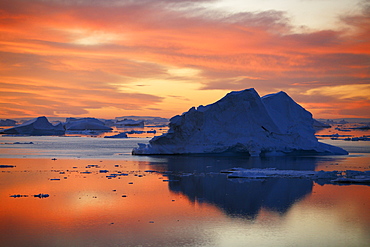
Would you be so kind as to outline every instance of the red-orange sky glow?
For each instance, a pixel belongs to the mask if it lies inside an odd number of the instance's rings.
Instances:
[[[183,112],[194,106],[210,104],[222,97],[229,91],[255,88],[261,95],[281,91],[287,92],[294,100],[313,113],[315,118],[370,117],[370,1],[352,1],[352,9],[336,14],[335,25],[321,28],[297,25],[289,12],[267,7],[256,12],[249,3],[235,0],[235,5],[240,4],[240,11],[209,7],[223,1],[207,0],[182,0],[178,1],[162,0],[121,1],[117,0],[92,1],[88,0],[75,1],[49,0],[14,0],[0,2],[0,118],[31,117],[42,116],[111,118],[127,115],[170,117]],[[335,6],[339,1],[327,0]],[[327,9],[328,16],[330,11],[327,4],[322,6]],[[305,13],[309,16],[311,12],[308,8]]]

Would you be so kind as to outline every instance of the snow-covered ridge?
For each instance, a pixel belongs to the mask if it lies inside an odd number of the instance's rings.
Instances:
[[[339,154],[344,155],[348,153],[341,148],[318,142],[314,134],[312,114],[296,103],[284,91],[262,97],[252,88],[241,91],[231,92],[217,102],[206,106],[192,107],[189,111],[171,118],[168,133],[155,137],[147,144],[139,144],[139,148],[134,148],[132,153],[136,155],[165,154],[239,154],[255,156],[262,155],[268,156],[272,155],[323,154]]]

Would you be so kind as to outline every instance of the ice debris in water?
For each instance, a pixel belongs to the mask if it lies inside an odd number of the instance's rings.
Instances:
[[[333,182],[344,183],[370,183],[370,171],[355,171],[351,170],[341,171],[316,171],[294,170],[279,170],[274,168],[256,169],[233,168],[222,172],[224,173],[228,173],[228,178],[240,178],[259,179],[263,179],[272,177],[299,178],[311,179],[315,180],[320,179],[329,179]]]
[[[254,156],[269,156],[309,154],[334,154],[345,155],[349,153],[338,147],[319,142],[315,136],[312,114],[299,105],[284,92],[267,95],[261,98],[255,90],[252,88],[241,91],[228,93],[225,97],[214,103],[206,106],[193,107],[189,111],[170,119],[168,133],[152,138],[148,144],[141,144],[132,150],[132,154],[137,155],[168,154],[215,154],[230,155],[240,154]]]
[[[14,194],[15,195],[10,195],[10,197],[17,198],[24,197],[28,197],[28,195]]]
[[[103,138],[128,138],[127,134],[124,132],[111,136],[106,136]]]
[[[12,168],[16,166],[13,165],[0,165],[0,168]]]
[[[49,194],[40,194],[42,193],[34,195],[32,196],[40,198],[45,198],[49,197]]]
[[[49,197],[49,194],[45,194],[39,193],[41,194],[31,195],[34,197],[41,198],[45,198]],[[28,197],[28,195],[14,194],[15,195],[10,195],[10,197],[17,198],[24,197]]]

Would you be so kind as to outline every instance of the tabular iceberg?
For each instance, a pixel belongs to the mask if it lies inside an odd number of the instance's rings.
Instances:
[[[231,92],[215,103],[205,106],[193,107],[189,111],[170,119],[168,133],[155,137],[149,141],[149,144],[141,144],[132,150],[132,154],[137,155],[168,154],[239,154],[254,156],[267,155],[265,156],[308,154],[349,154],[341,148],[318,142],[314,134],[312,114],[299,105],[284,92],[267,95],[261,98],[255,90],[252,88],[241,91]]]

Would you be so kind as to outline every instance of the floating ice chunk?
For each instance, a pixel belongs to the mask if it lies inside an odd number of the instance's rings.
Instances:
[[[135,130],[131,130],[124,133],[131,134],[141,134],[145,133],[145,131]]]
[[[261,169],[252,169],[236,168],[232,168],[232,169],[220,172],[224,173],[228,173],[228,178],[240,178],[257,179],[273,177],[277,177],[282,178],[282,177],[291,178],[303,178],[307,179],[318,180],[322,179],[331,180],[331,182],[344,183],[370,183],[370,171],[355,171],[351,170],[343,171],[315,171],[293,170],[278,170],[273,168]]]
[[[0,165],[0,168],[12,168],[16,166],[13,165]]]
[[[240,168],[238,169],[233,169],[229,171],[231,172],[228,176],[228,178],[260,178],[277,177],[281,177],[300,178],[310,178],[317,174],[317,172],[313,171],[288,170],[278,170],[273,168],[263,169],[246,169]],[[322,174],[321,177],[323,176]]]
[[[49,197],[49,194],[40,194],[42,193],[35,195],[32,196],[40,198],[45,198]]]
[[[127,134],[124,132],[122,133],[120,133],[116,135],[110,136],[106,136],[103,138],[128,138]]]
[[[28,197],[28,195],[14,194],[15,195],[10,195],[10,197],[17,198],[24,197]]]
[[[369,184],[370,182],[370,176],[357,176],[353,178],[349,178],[341,177],[334,180],[332,180],[332,182],[339,183],[362,183]]]
[[[338,178],[334,180],[332,180],[332,182],[341,183],[366,183],[366,184],[370,183],[370,171],[363,171],[349,170],[345,170],[347,171],[343,172],[343,176]]]

